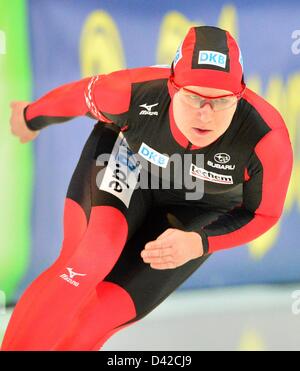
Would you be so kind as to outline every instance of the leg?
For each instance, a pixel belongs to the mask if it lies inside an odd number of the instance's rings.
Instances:
[[[77,209],[76,203],[83,193],[85,202],[81,206],[87,218],[86,227],[82,211],[80,212],[81,230],[76,241],[72,236],[78,226],[73,226],[71,233],[65,240],[65,244],[60,256],[55,264],[47,270],[47,279],[43,278],[36,285],[37,289],[32,294],[30,288],[25,294],[24,302],[31,302],[31,306],[21,320],[15,317],[10,326],[14,331],[10,331],[12,335],[6,337],[3,343],[3,350],[27,350],[51,349],[72,321],[77,319],[78,307],[92,296],[96,286],[110,271],[120,255],[127,239],[134,231],[142,221],[150,204],[142,190],[134,190],[130,196],[130,203],[129,208],[118,198],[109,192],[98,189],[96,180],[101,170],[105,170],[107,164],[99,167],[96,162],[98,155],[115,151],[115,155],[118,155],[118,131],[114,128],[103,127],[98,124],[93,131],[88,151],[84,151],[81,160],[85,159],[79,167],[84,168],[89,164],[90,176],[75,179],[68,192],[68,197],[73,200],[69,202]],[[82,187],[90,191],[90,197],[83,191]],[[65,220],[65,228],[69,229],[69,221]],[[14,325],[14,321],[18,322],[20,326]],[[90,205],[90,210],[86,206]]]
[[[102,281],[97,286],[92,295],[81,307],[76,320],[72,322],[69,328],[53,348],[52,350],[63,351],[74,350],[99,350],[103,342],[108,339],[110,335],[136,316],[136,312],[134,302],[128,293],[120,286],[111,282]]]

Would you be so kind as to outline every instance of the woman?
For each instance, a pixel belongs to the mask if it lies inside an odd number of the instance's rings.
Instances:
[[[51,124],[65,121],[82,114],[98,120],[84,148],[70,184],[65,202],[64,223],[64,238],[60,255],[54,264],[34,281],[21,298],[14,311],[2,345],[2,350],[98,350],[113,333],[141,319],[156,307],[206,261],[212,253],[248,243],[263,234],[276,224],[281,216],[291,174],[293,157],[288,131],[282,118],[275,108],[245,86],[241,54],[237,43],[228,32],[217,27],[203,26],[190,29],[178,50],[171,67],[150,67],[125,70],[85,79],[59,87],[33,103],[23,102],[12,103],[11,131],[24,143],[36,139],[40,130]]]

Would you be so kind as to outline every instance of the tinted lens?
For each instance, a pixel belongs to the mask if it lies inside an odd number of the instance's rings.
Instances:
[[[181,96],[184,102],[192,106],[193,107],[198,108],[202,106],[202,104],[207,100],[196,95],[191,94],[187,94],[187,93],[181,91]]]
[[[212,99],[214,110],[217,111],[224,110],[231,107],[237,102],[237,98],[233,96],[233,97],[222,98],[218,99]]]
[[[200,96],[187,93],[182,90],[181,91],[181,96],[184,102],[195,108],[201,108],[205,103],[206,102],[210,102],[212,107],[214,111],[219,111],[224,110],[233,106],[237,101],[237,97],[234,96],[230,97],[221,98],[215,99],[211,99],[201,98]]]

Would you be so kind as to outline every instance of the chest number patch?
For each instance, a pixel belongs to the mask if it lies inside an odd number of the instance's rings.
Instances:
[[[130,149],[122,132],[121,132],[115,144],[102,180],[99,189],[111,193],[120,199],[126,206],[128,209],[131,198],[139,179],[141,167],[135,155]]]

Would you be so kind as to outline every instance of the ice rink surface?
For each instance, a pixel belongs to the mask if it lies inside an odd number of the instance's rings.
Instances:
[[[146,317],[137,323],[118,332],[106,342],[102,349],[104,351],[157,351],[171,351],[175,350],[208,351],[220,350],[225,351],[255,350],[264,351],[300,351],[300,282],[298,285],[258,286],[247,286],[228,288],[177,291]],[[1,339],[12,310],[7,310],[5,314],[0,315],[0,339]]]

